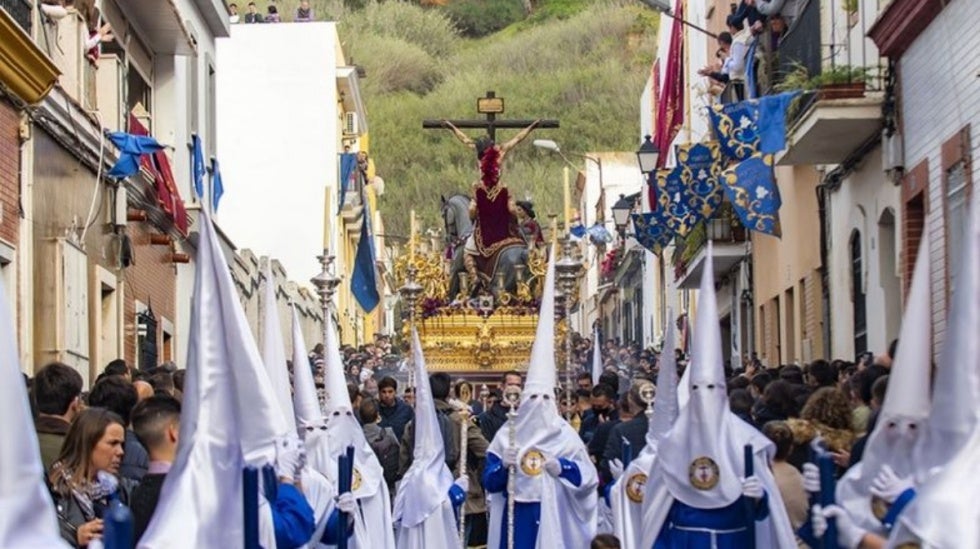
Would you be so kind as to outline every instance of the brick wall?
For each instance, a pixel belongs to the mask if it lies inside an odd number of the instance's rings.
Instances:
[[[17,111],[4,100],[0,100],[0,239],[16,246],[18,241],[19,213],[19,138],[18,134],[19,118]]]
[[[902,118],[906,167],[914,167],[927,160],[928,170],[925,215],[928,219],[931,250],[931,276],[934,343],[934,354],[940,348],[945,335],[948,304],[946,230],[945,226],[942,145],[964,127],[980,128],[980,86],[976,85],[976,71],[968,67],[975,67],[976,51],[980,50],[980,35],[972,28],[980,17],[980,2],[970,1],[950,2],[904,53],[900,61]],[[980,158],[980,139],[975,135],[969,141],[971,159]]]
[[[176,269],[171,260],[171,246],[150,245],[150,236],[154,230],[151,225],[144,223],[130,223],[127,229],[132,242],[136,258],[135,264],[124,271],[125,289],[125,358],[129,364],[136,365],[137,347],[136,301],[152,308],[158,326],[157,334],[158,363],[166,360],[167,354],[163,348],[163,318],[175,324]]]

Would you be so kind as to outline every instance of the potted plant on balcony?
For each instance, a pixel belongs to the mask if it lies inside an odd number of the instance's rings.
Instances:
[[[820,99],[842,99],[863,97],[865,93],[866,83],[868,76],[868,69],[864,67],[856,67],[849,65],[840,65],[826,68],[818,75],[813,78],[814,87],[818,89]]]

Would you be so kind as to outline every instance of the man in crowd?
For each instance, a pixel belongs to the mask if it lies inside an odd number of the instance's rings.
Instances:
[[[382,378],[378,383],[379,409],[381,420],[380,426],[390,428],[400,441],[404,435],[405,427],[414,417],[413,409],[403,401],[397,397],[397,381],[390,376]]]
[[[59,363],[50,363],[37,372],[33,382],[33,396],[38,413],[35,423],[35,427],[38,437],[43,465],[47,472],[57,458],[71,423],[83,407],[81,396],[83,381],[79,373],[69,366]]]
[[[618,412],[616,406],[616,390],[606,383],[600,383],[592,388],[591,397],[591,409],[583,416],[580,432],[583,442],[590,445],[599,426],[610,421],[618,421]],[[605,440],[597,442],[597,453],[601,455]]]
[[[147,450],[149,458],[148,470],[133,493],[129,503],[134,516],[134,533],[137,540],[142,536],[156,508],[164,480],[175,458],[179,433],[180,403],[174,398],[167,396],[153,396],[137,404],[132,413],[132,422],[133,430],[141,443]]]
[[[497,432],[507,422],[507,413],[508,409],[502,401],[502,391],[508,386],[515,386],[520,388],[522,384],[522,376],[518,371],[511,370],[502,375],[500,389],[494,391],[491,396],[492,403],[484,413],[478,416],[477,420],[485,439],[489,441],[493,440]]]

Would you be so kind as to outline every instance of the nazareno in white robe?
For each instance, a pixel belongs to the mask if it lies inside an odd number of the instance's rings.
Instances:
[[[581,474],[581,484],[576,487],[564,479],[551,477],[545,470],[534,476],[526,475],[518,464],[517,470],[515,502],[540,502],[541,510],[536,547],[540,548],[577,547],[588,547],[596,532],[597,522],[597,498],[598,474],[579,436],[558,414],[553,399],[527,398],[520,405],[516,420],[516,438],[519,442],[518,463],[529,450],[538,450],[546,457],[564,458],[575,463]],[[502,522],[506,509],[506,494],[493,494],[487,493],[489,516],[488,548],[494,549],[501,547]],[[508,426],[504,425],[497,433],[488,451],[502,457],[508,445],[509,435]]]

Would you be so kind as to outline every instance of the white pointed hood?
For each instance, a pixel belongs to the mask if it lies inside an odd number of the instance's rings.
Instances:
[[[980,420],[980,366],[977,361],[980,356],[980,253],[980,193],[973,193],[968,223],[959,252],[960,263],[950,300],[951,305],[946,334],[935,377],[933,405],[926,431],[913,452],[917,479],[921,481],[930,474],[931,469],[941,467],[966,444]]]
[[[549,253],[549,259],[544,282],[535,339],[533,343],[522,398],[521,408],[533,396],[547,395],[557,417],[557,409],[554,404],[554,391],[557,385],[555,354],[555,252],[553,246]]]
[[[156,512],[138,546],[142,549],[182,547],[223,547],[232,539],[243,539],[244,527],[241,509],[243,460],[241,442],[240,410],[235,396],[237,365],[253,359],[258,365],[258,354],[212,223],[206,211],[201,211],[200,233],[189,334],[189,347],[177,456],[163,486]]]
[[[597,324],[594,331],[593,349],[592,373],[592,379],[593,385],[599,384],[599,379],[603,371],[603,362],[600,341],[599,328]]]
[[[55,510],[43,480],[44,472],[26,389],[22,380],[15,337],[16,330],[11,314],[11,307],[5,294],[4,286],[0,282],[0,379],[4,380],[0,385],[0,417],[4,417],[4,442],[0,447],[0,547],[15,549],[29,549],[40,547],[60,549],[69,547],[60,537]]]
[[[332,462],[325,419],[321,410],[314,380],[297,311],[294,306],[292,310],[293,359],[294,382],[293,401],[295,415],[295,422],[304,441],[307,453],[307,460],[312,469],[330,478],[334,476],[328,473]]]
[[[673,325],[668,325],[660,361],[656,390],[656,395],[643,449],[629,465],[623,475],[612,487],[610,495],[613,531],[625,547],[641,547],[642,528],[644,515],[644,502],[650,501],[652,496],[646,494],[647,487],[652,485],[647,482],[657,456],[658,445],[672,426],[678,415],[676,359],[673,350],[675,343],[675,333]],[[666,318],[671,318],[672,312],[668,309]]]
[[[655,448],[671,429],[679,414],[679,407],[677,391],[678,379],[676,365],[676,356],[673,351],[675,344],[675,328],[671,323],[667,328],[659,368],[656,387],[656,397],[653,409],[653,417],[649,423],[646,438],[646,446]],[[668,307],[667,318],[671,318],[671,311]]]
[[[533,449],[547,456],[568,457],[580,451],[587,452],[579,436],[559,414],[555,400],[555,390],[557,382],[555,360],[555,266],[554,249],[552,246],[544,282],[535,340],[532,347],[530,361],[520,403],[515,420],[516,439],[519,445],[519,456]],[[518,466],[517,488],[519,501],[540,501],[541,485],[547,475],[528,475]],[[509,433],[506,425],[498,431],[491,444],[490,451],[501,457],[509,444]],[[587,478],[587,472],[583,470],[583,478]]]
[[[335,327],[331,316],[327,314],[328,327],[326,333],[325,350],[326,354],[325,377],[327,397],[325,413],[330,452],[334,465],[325,473],[332,481],[337,479],[336,459],[351,445],[355,448],[354,476],[352,483],[354,496],[360,498],[372,496],[379,490],[384,482],[382,468],[375,454],[365,439],[361,425],[355,417],[347,388]]]
[[[881,525],[872,512],[870,490],[871,484],[884,465],[889,465],[900,478],[915,473],[911,454],[923,430],[930,411],[931,331],[930,296],[930,247],[928,238],[922,238],[920,245],[899,339],[897,354],[889,376],[887,393],[874,429],[869,437],[860,466],[852,468],[837,485],[837,499],[864,529],[877,529]]]
[[[518,455],[515,502],[541,502],[541,517],[536,547],[585,547],[591,540],[596,531],[598,474],[578,433],[559,415],[555,400],[556,377],[555,364],[555,270],[554,251],[552,247],[546,272],[535,340],[533,344],[525,385],[515,421],[515,427]],[[579,486],[573,487],[567,482],[554,479],[542,468],[548,458],[562,458],[573,461],[578,465],[582,480]],[[503,497],[490,494],[488,498],[490,510],[489,547],[500,547],[501,518],[503,511]],[[509,445],[509,427],[505,424],[496,434],[487,451],[501,457]]]
[[[415,437],[412,464],[404,476],[395,497],[393,516],[396,523],[400,521],[403,527],[416,527],[439,509],[448,497],[448,492],[454,481],[453,476],[445,462],[445,451],[429,380],[420,340],[417,331],[412,328],[415,379],[417,380],[414,428]]]
[[[744,445],[752,444],[755,452],[772,452],[772,443],[730,412],[724,374],[719,320],[713,275],[712,245],[709,241],[699,294],[692,355],[689,366],[690,396],[669,433],[659,444],[658,452],[665,482],[671,495],[686,504],[698,508],[718,508],[731,504],[741,496],[741,479],[744,475]]]
[[[270,388],[276,399],[290,433],[296,433],[293,405],[288,373],[286,366],[287,360],[278,311],[278,305],[276,297],[275,282],[271,268],[271,260],[267,260],[264,272],[265,282],[263,305],[264,309],[263,319],[262,358],[271,384]]]

